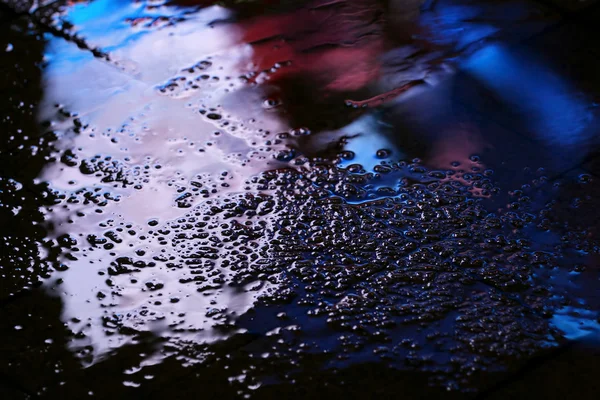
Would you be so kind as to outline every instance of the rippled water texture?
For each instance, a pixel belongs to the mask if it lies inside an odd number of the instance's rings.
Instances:
[[[2,306],[9,322],[6,332],[26,349],[17,354],[6,344],[7,376],[19,375],[40,352],[48,371],[20,386],[41,396],[134,395],[184,393],[183,385],[238,396],[270,396],[282,387],[344,387],[346,371],[372,375],[380,390],[398,381],[406,394],[445,391],[449,397],[478,391],[535,357],[572,341],[599,335],[598,184],[589,163],[597,142],[595,97],[541,52],[534,39],[519,48],[512,42],[536,34],[560,19],[553,9],[525,1],[427,1],[418,13],[419,1],[158,1],[94,0],[25,3],[6,1],[1,48],[7,65],[19,67],[7,78],[0,178]]]

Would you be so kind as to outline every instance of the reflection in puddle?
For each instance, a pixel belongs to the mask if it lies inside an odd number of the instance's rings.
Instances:
[[[573,253],[571,247],[594,252],[595,240],[551,215],[554,204],[538,204],[532,198],[549,187],[542,175],[506,195],[510,203],[492,208],[487,200],[512,187],[499,188],[491,168],[505,167],[509,155],[529,163],[525,140],[499,134],[457,108],[449,59],[471,42],[500,31],[501,23],[479,23],[449,38],[442,38],[457,21],[479,15],[476,7],[446,16],[438,27],[426,16],[421,21],[431,46],[389,38],[381,12],[369,2],[318,2],[295,12],[244,16],[220,6],[178,7],[158,3],[101,1],[71,5],[56,20],[69,22],[91,48],[99,48],[110,57],[95,57],[66,40],[52,36],[46,48],[42,121],[49,121],[57,136],[55,160],[48,163],[37,179],[48,183],[59,202],[45,211],[51,239],[62,246],[60,272],[45,285],[64,300],[63,319],[75,334],[72,349],[93,347],[81,360],[89,366],[149,333],[160,340],[153,363],[172,354],[165,348],[185,349],[184,364],[203,359],[197,345],[225,341],[239,334],[254,338],[246,350],[260,365],[244,391],[280,363],[291,369],[313,354],[324,357],[319,367],[344,366],[367,360],[382,360],[392,366],[432,374],[433,384],[454,390],[474,385],[472,372],[499,369],[579,335],[562,311],[589,296],[582,277],[570,273],[570,262],[587,262],[584,253]],[[506,102],[534,113],[531,128],[554,136],[555,128],[575,137],[587,116],[584,105],[566,95],[567,83],[533,78],[534,73],[503,53],[502,46],[490,46],[472,56],[468,72]],[[539,124],[557,106],[569,111],[562,120]],[[538,90],[548,95],[542,103],[521,94]],[[576,237],[561,246],[555,240],[568,232]],[[238,365],[230,374],[251,374]],[[511,74],[499,76],[490,63]],[[551,231],[546,242],[531,241]]]
[[[570,145],[584,142],[589,139],[582,135],[592,135],[588,128],[594,117],[591,108],[595,106],[581,93],[577,93],[568,81],[554,73],[550,69],[534,59],[510,50],[501,45],[490,45],[478,52],[466,62],[465,68],[488,87],[494,94],[516,111],[519,117],[525,119],[524,124],[528,130],[541,136],[541,140],[562,145]]]
[[[581,309],[570,307],[565,307],[564,309],[558,310],[553,317],[553,322],[559,329],[563,331],[566,338],[569,339],[574,340],[588,336],[595,337],[600,333],[600,324],[597,320],[597,314],[589,310]]]
[[[143,270],[124,280],[111,277],[110,266],[132,254],[144,254],[149,261],[165,252],[161,240],[143,240],[144,236],[153,236],[148,224],[158,218],[161,226],[181,216],[208,197],[242,190],[245,180],[257,172],[252,163],[264,164],[268,154],[259,147],[264,140],[253,128],[244,126],[250,118],[233,115],[219,105],[241,84],[237,79],[251,60],[252,51],[246,44],[238,44],[238,31],[231,25],[211,27],[207,23],[227,17],[227,11],[218,7],[209,7],[197,12],[192,20],[164,27],[150,35],[124,36],[128,29],[105,35],[106,24],[122,24],[122,19],[139,11],[128,5],[112,14],[117,5],[110,2],[96,2],[88,6],[75,6],[66,16],[76,25],[83,24],[87,27],[81,32],[111,51],[111,63],[96,58],[60,39],[51,39],[47,48],[48,65],[45,71],[45,108],[41,115],[43,119],[54,120],[58,104],[61,110],[77,110],[73,117],[54,124],[54,129],[63,132],[58,146],[78,168],[70,167],[70,161],[48,165],[38,179],[52,182],[52,188],[70,196],[64,207],[55,207],[50,215],[55,236],[69,235],[79,241],[84,254],[63,261],[69,268],[59,289],[65,303],[64,319],[80,318],[84,326],[72,325],[74,331],[82,329],[92,342],[77,346],[93,345],[96,356],[128,342],[122,335],[105,337],[106,325],[98,322],[115,317],[120,326],[162,335],[159,325],[173,328],[187,321],[180,330],[200,342],[211,341],[220,336],[209,328],[216,322],[204,315],[211,309],[222,308],[231,314],[243,314],[267,285],[250,293],[234,293],[226,287],[203,293],[175,284],[182,276],[161,267]],[[155,296],[156,285],[167,288]],[[188,337],[181,333],[173,336],[184,341]],[[160,90],[170,80],[175,86]],[[176,85],[187,77],[184,87]],[[92,18],[99,13],[107,18]],[[270,126],[266,121],[259,126]],[[89,253],[83,248],[90,245]]]

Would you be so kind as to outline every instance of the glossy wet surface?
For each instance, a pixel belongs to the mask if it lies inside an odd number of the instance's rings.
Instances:
[[[594,398],[600,324],[600,237],[599,78],[595,26],[600,10],[591,0],[574,7],[566,2],[455,0],[427,1],[414,19],[407,3],[359,0],[266,2],[152,1],[99,0],[75,2],[2,0],[0,11],[1,162],[0,167],[0,317],[0,392],[4,398],[215,398],[310,398],[372,396],[387,398],[497,398],[533,396]]]

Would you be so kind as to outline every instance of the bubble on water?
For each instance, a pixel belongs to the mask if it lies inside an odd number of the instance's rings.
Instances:
[[[355,153],[351,151],[344,151],[339,154],[339,157],[345,160],[350,160],[354,159],[355,155]]]
[[[308,128],[302,127],[304,128],[293,129],[290,133],[294,136],[307,136],[311,134],[311,132]]]
[[[278,160],[281,161],[289,161],[293,159],[295,155],[295,151],[293,149],[289,149],[287,150],[283,150],[273,156]]]
[[[378,149],[376,153],[377,158],[378,158],[382,159],[387,158],[391,155],[391,151],[387,149]]]
[[[271,109],[277,107],[281,105],[281,100],[276,98],[268,98],[263,101],[263,107],[269,109]]]
[[[579,182],[582,183],[589,183],[592,181],[593,177],[589,174],[580,174],[578,177]]]

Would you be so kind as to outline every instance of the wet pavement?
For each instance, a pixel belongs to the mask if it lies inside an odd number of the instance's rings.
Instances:
[[[58,1],[0,0],[0,218],[3,233],[0,247],[0,397],[11,399],[64,398],[329,398],[333,396],[391,398],[522,398],[527,396],[596,398],[600,334],[600,134],[598,32],[600,5],[593,1],[432,0],[423,2],[418,15],[413,1],[274,1],[130,0]]]

